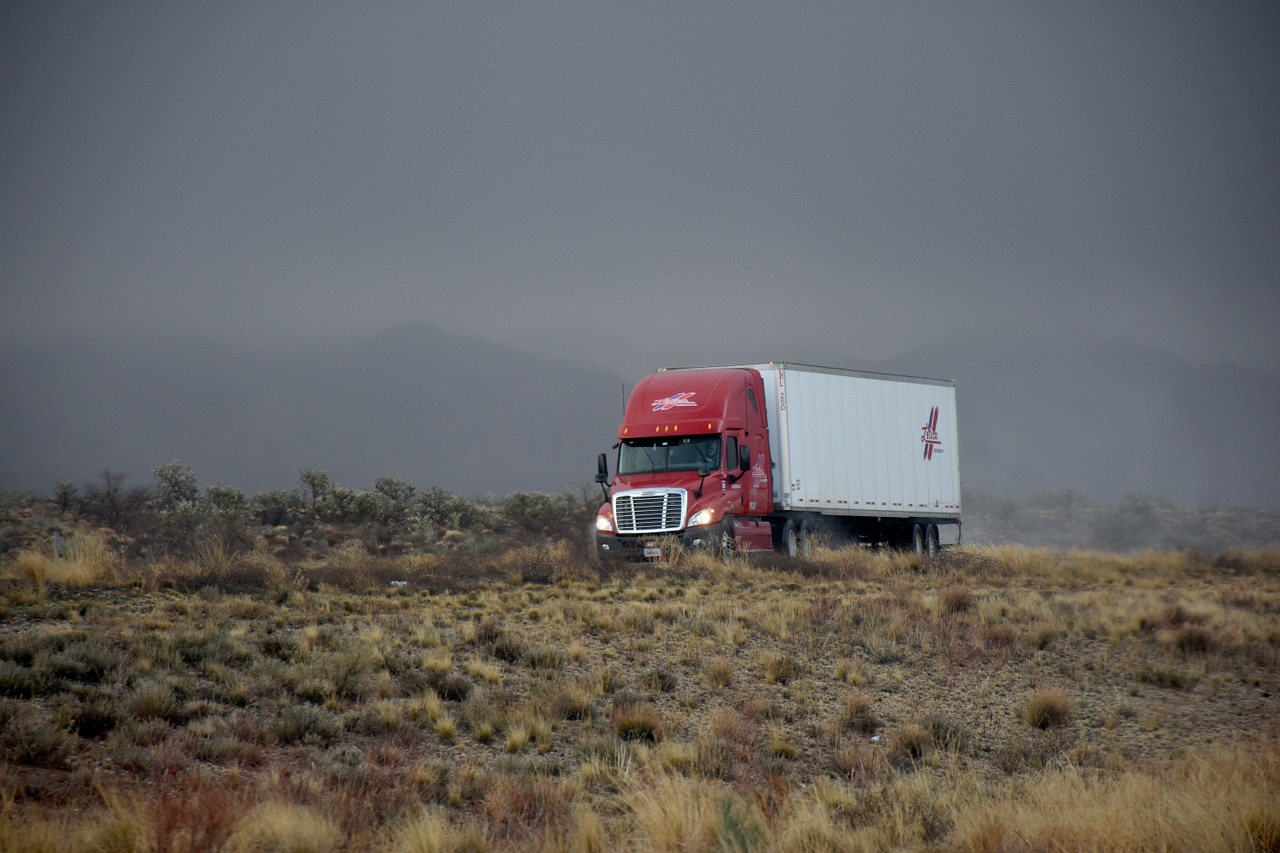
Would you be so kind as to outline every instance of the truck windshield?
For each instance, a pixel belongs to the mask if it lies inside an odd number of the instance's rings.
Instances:
[[[673,472],[696,472],[703,464],[713,471],[720,466],[721,439],[717,434],[704,436],[627,439],[622,442],[618,465],[618,473],[622,475]]]

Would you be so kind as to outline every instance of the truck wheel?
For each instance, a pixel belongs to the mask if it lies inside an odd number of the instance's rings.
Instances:
[[[736,552],[736,545],[734,531],[734,522],[732,516],[725,516],[719,526],[713,545],[714,550],[718,555],[726,557],[731,556]]]
[[[790,558],[795,558],[800,555],[801,547],[800,534],[794,521],[792,520],[787,520],[784,525],[782,530],[780,542],[780,549],[783,554]]]
[[[936,557],[940,551],[939,538],[939,534],[937,526],[933,524],[929,524],[926,531],[925,551],[929,557]]]
[[[913,553],[919,555],[923,554],[925,549],[925,538],[924,531],[919,523],[912,526],[909,550]]]

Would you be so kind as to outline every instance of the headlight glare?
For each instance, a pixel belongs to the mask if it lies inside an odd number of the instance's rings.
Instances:
[[[698,511],[690,517],[688,525],[690,527],[704,526],[713,523],[715,519],[715,510],[709,507]]]

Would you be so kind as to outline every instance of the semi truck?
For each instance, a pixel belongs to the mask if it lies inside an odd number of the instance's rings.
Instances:
[[[617,434],[615,472],[610,482],[607,453],[598,454],[596,479],[605,494],[593,530],[593,554],[602,559],[651,560],[662,556],[664,541],[726,553],[771,549],[793,556],[808,554],[817,541],[899,547],[930,555],[961,540],[961,511],[955,387],[952,381],[780,362],[693,368],[663,368],[639,381],[629,396]]]

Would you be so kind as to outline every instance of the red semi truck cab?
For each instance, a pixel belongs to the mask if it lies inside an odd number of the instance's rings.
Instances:
[[[772,472],[763,381],[760,372],[748,366],[712,369],[659,371],[644,378],[631,393],[618,434],[616,475],[595,523],[595,549],[602,556],[632,558],[657,557],[662,537],[678,537],[685,547],[724,550],[773,548],[771,527],[766,519],[772,512]],[[597,482],[607,483],[607,458],[601,453]]]

